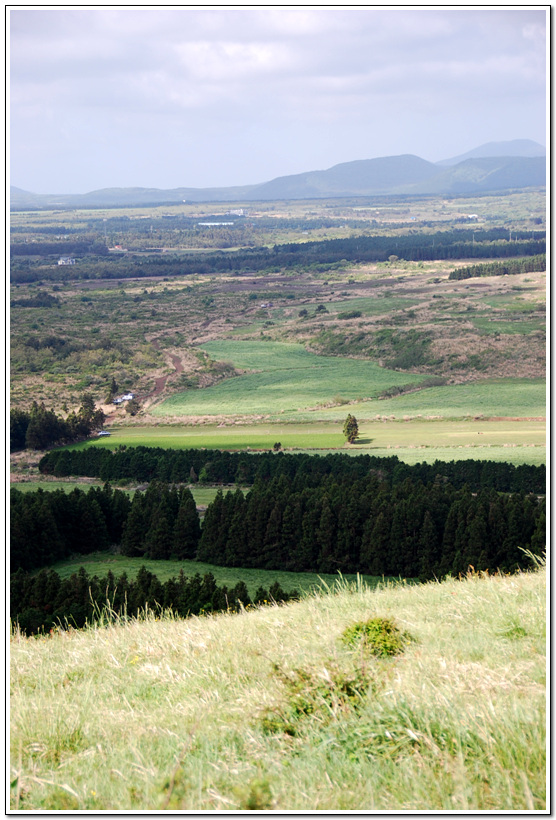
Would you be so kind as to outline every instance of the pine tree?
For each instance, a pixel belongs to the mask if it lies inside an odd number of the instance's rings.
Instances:
[[[181,494],[179,506],[173,529],[173,542],[172,553],[175,558],[180,559],[195,559],[200,536],[200,524],[195,502],[190,490],[184,489]]]
[[[143,495],[139,492],[135,492],[129,513],[122,534],[122,543],[121,550],[122,554],[131,557],[143,555],[145,551],[145,545],[146,525],[145,516],[143,508]]]
[[[355,442],[359,435],[358,423],[355,417],[350,414],[349,413],[344,423],[343,432],[345,437],[347,441],[351,444]]]

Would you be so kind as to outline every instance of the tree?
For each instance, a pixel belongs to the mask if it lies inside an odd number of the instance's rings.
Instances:
[[[343,426],[343,432],[346,439],[350,444],[354,443],[357,438],[359,434],[358,424],[356,418],[349,413]]]
[[[118,391],[118,385],[114,377],[112,377],[111,383],[107,393],[107,399],[106,399],[108,403],[112,403],[114,397]]]
[[[129,415],[134,416],[140,411],[141,407],[139,401],[134,398],[127,402],[126,407],[126,411]]]

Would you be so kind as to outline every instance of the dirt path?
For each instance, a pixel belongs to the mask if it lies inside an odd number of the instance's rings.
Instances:
[[[171,374],[167,374],[157,378],[155,381],[155,386],[153,391],[146,396],[145,399],[155,399],[161,395]],[[177,375],[181,374],[184,370],[183,364],[179,356],[175,354],[169,354],[170,359]],[[152,339],[151,342],[152,346],[158,351],[160,351],[159,343],[157,339]]]

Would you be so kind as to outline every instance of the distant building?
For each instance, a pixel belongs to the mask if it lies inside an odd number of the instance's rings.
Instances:
[[[67,257],[61,257],[58,261],[58,265],[75,265],[77,261],[73,258]]]
[[[125,401],[129,401],[133,399],[134,398],[134,394],[130,392],[119,397],[113,399],[113,404],[117,405],[122,403]]]

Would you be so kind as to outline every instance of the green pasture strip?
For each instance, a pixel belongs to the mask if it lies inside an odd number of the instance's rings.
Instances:
[[[533,312],[539,310],[546,302],[546,293],[540,288],[535,288],[530,289],[535,291],[536,296],[535,301],[527,300],[514,292],[499,294],[488,295],[481,297],[480,302],[495,308],[502,308],[511,312]]]
[[[481,317],[472,317],[472,323],[477,329],[488,334],[509,334],[514,335],[519,334],[526,335],[535,332],[545,330],[546,326],[545,319],[529,318],[520,321],[497,319],[493,320]]]
[[[87,482],[75,480],[75,479],[66,481],[56,480],[38,480],[28,480],[17,482],[11,482],[10,488],[23,492],[34,492],[41,489],[47,492],[53,492],[57,490],[62,490],[67,493],[71,492],[75,489],[79,489],[86,492],[93,486],[103,486],[103,483],[98,481]]]
[[[87,492],[90,487],[97,486],[104,486],[102,482],[98,482],[94,481],[89,483],[81,482],[74,480],[60,481],[30,480],[32,481],[14,482],[10,484],[10,489],[16,489],[22,492],[34,492],[41,489],[47,492],[53,492],[60,489],[67,493],[71,492],[75,489],[79,489]],[[208,487],[195,485],[189,486],[197,506],[204,507],[211,503],[219,490],[224,488],[213,486]],[[119,489],[131,496],[136,492],[135,488],[129,489],[125,487],[119,487],[116,482],[109,482],[114,489]],[[234,490],[238,488],[236,486],[229,488]]]
[[[117,577],[125,572],[130,580],[135,578],[139,570],[143,566],[158,577],[163,583],[172,577],[178,576],[181,569],[188,578],[198,573],[202,576],[209,573],[213,574],[219,586],[234,587],[240,580],[245,582],[252,597],[259,586],[267,588],[277,580],[285,592],[295,590],[309,592],[314,589],[322,587],[322,580],[330,587],[338,578],[338,574],[298,573],[285,571],[222,567],[191,560],[187,561],[151,560],[144,558],[131,558],[106,552],[99,552],[59,562],[50,567],[62,578],[67,578],[83,566],[89,575],[103,577],[110,571]],[[381,577],[362,575],[361,578],[372,588],[382,581]],[[345,580],[352,581],[357,580],[357,575],[344,575]]]
[[[210,449],[241,450],[273,449],[273,445],[279,441],[284,448],[291,447],[301,448],[314,447],[343,447],[345,442],[341,425],[335,422],[299,423],[252,422],[247,424],[224,426],[213,424],[194,426],[173,425],[120,427],[111,427],[111,436],[70,445],[67,449],[82,449],[89,446],[101,447],[113,450],[120,445],[133,446],[144,446],[179,449],[205,448]]]
[[[321,419],[344,419],[348,411],[359,419],[372,419],[378,416],[395,416],[396,420],[408,416],[438,417],[446,419],[462,419],[470,416],[536,418],[546,416],[546,383],[544,379],[492,379],[478,382],[427,388],[385,399],[380,399],[351,404],[347,409],[343,405],[294,414],[298,420]]]
[[[385,296],[379,297],[358,297],[330,303],[325,303],[325,305],[330,312],[335,314],[339,313],[350,312],[354,310],[360,311],[365,316],[372,316],[390,312],[396,310],[408,308],[417,304],[422,300],[416,298]]]
[[[418,304],[421,300],[416,298],[388,296],[376,296],[348,298],[344,299],[338,299],[334,298],[334,302],[317,300],[302,304],[304,308],[310,312],[315,310],[319,305],[323,304],[334,319],[338,313],[350,312],[356,310],[361,312],[363,316],[373,316],[391,312],[391,311],[404,309]],[[324,319],[327,314],[322,314],[318,317]]]
[[[472,458],[520,463],[546,463],[546,425],[544,421],[493,421],[468,419],[457,421],[414,419],[407,421],[358,419],[360,435],[355,445],[347,445],[342,434],[342,424],[348,411],[353,412],[353,407],[344,408],[342,421],[309,424],[281,423],[256,423],[239,426],[219,427],[211,425],[193,427],[165,426],[117,428],[111,437],[72,445],[67,449],[81,449],[88,446],[97,446],[112,449],[117,445],[188,449],[198,448],[247,451],[272,450],[275,442],[280,442],[284,451],[307,452],[316,455],[331,452],[348,454],[367,453],[373,455],[397,455],[400,460],[412,463],[416,461],[457,460]],[[200,491],[196,486],[193,491],[198,504],[203,504],[195,494]]]
[[[271,342],[221,341],[208,343],[202,347],[215,359],[232,362],[236,367],[258,371],[226,380],[204,390],[193,390],[177,394],[150,411],[156,416],[253,414],[287,412],[293,412],[332,400],[337,394],[348,400],[375,396],[389,387],[421,381],[423,377],[381,368],[373,362],[333,357],[323,357],[307,352],[301,345]]]

